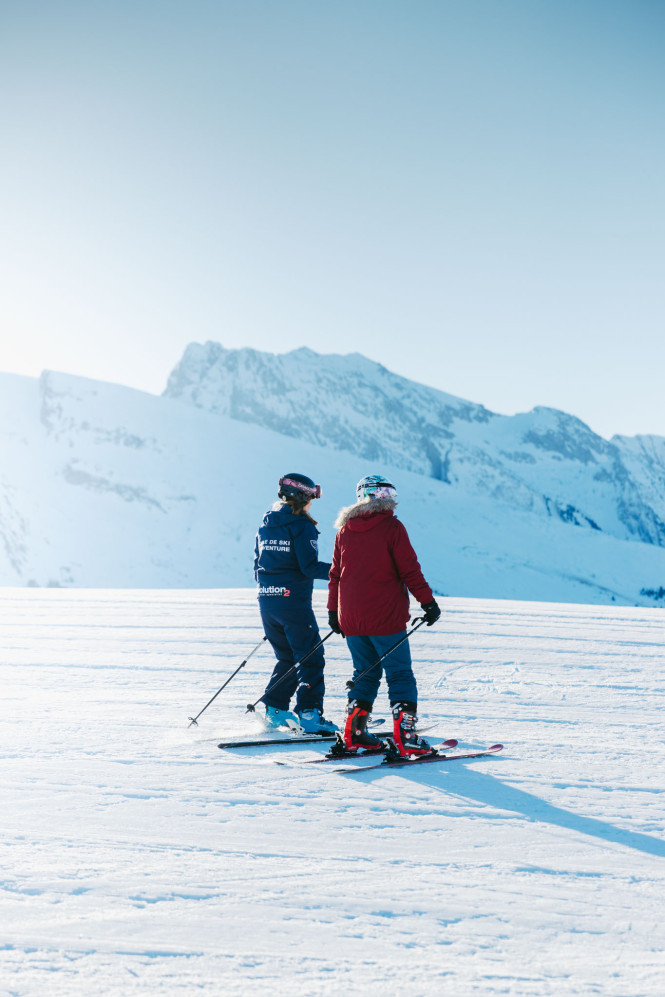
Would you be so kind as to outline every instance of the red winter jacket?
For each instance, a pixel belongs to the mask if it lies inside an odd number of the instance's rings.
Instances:
[[[381,636],[395,634],[404,630],[409,618],[409,590],[422,605],[433,601],[433,593],[424,578],[416,555],[404,526],[394,515],[392,510],[363,513],[367,506],[359,503],[342,514],[343,524],[336,537],[329,581],[328,610],[338,610],[341,629],[348,636]]]

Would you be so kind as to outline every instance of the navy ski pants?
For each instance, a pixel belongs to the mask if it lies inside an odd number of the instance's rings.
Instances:
[[[374,668],[369,667],[405,634],[406,630],[392,635],[382,636],[347,636],[347,645],[352,657],[354,668],[354,687],[349,692],[349,699],[374,703],[384,670],[388,687],[390,706],[403,702],[417,703],[417,687],[412,667],[408,640],[405,641]],[[362,678],[356,679],[367,668],[371,668]]]
[[[322,647],[309,656],[298,669],[271,691],[278,681],[320,641],[318,626],[310,602],[303,602],[282,597],[259,598],[259,605],[265,633],[275,653],[277,662],[263,697],[264,704],[282,710],[288,710],[291,697],[296,693],[295,711],[299,713],[305,710],[316,708],[323,711],[324,685],[324,652]]]

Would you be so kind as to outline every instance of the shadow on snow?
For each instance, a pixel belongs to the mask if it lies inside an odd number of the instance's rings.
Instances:
[[[487,773],[467,768],[464,762],[460,761],[442,773],[424,769],[409,771],[408,776],[442,792],[454,794],[499,810],[518,814],[531,821],[538,821],[594,837],[606,843],[613,843],[628,847],[649,855],[665,858],[665,841],[645,834],[616,827],[606,821],[582,816],[549,803],[535,795],[513,787]],[[394,775],[394,771],[389,770],[385,773],[375,771],[370,774],[374,778],[389,774]],[[398,774],[407,776],[407,772],[403,768]]]

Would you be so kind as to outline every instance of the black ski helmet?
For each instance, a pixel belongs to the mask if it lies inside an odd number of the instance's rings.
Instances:
[[[321,486],[317,484],[309,477],[298,473],[289,473],[280,478],[278,496],[285,499],[292,498],[305,498],[309,499],[320,498],[322,493]]]

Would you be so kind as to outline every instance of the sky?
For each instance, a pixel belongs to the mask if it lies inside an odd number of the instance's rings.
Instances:
[[[665,248],[665,5],[659,0],[481,0],[116,0],[108,4],[61,0],[0,0],[0,370],[36,376],[46,367],[160,392],[188,342],[212,341],[279,353],[306,346],[321,353],[361,353],[406,376],[509,415],[544,404],[575,414],[602,435],[665,432],[663,303]]]

